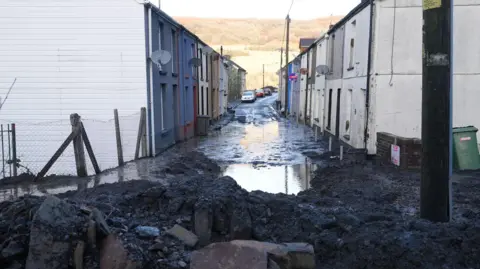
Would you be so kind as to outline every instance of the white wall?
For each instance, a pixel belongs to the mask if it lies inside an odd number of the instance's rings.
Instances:
[[[1,109],[0,123],[16,123],[18,131],[17,143],[18,158],[36,174],[41,169],[68,135],[70,131],[69,114],[74,113],[81,115],[101,169],[113,168],[117,163],[113,117],[113,109],[117,108],[121,118],[122,139],[125,160],[131,160],[134,154],[140,108],[147,105],[144,22],[144,6],[134,1],[116,0],[73,0],[67,1],[45,0],[40,1],[28,0],[21,1],[3,0],[0,10],[0,96],[4,101],[8,89],[16,77],[17,80],[5,104]],[[73,151],[70,146],[49,172],[62,174],[75,173]],[[94,173],[90,166],[87,172]]]
[[[199,89],[197,89],[198,93],[198,115],[205,116],[209,115],[208,114],[208,102],[207,98],[208,94],[207,89],[209,86],[209,84],[207,80],[208,76],[207,71],[207,53],[204,52],[204,45],[200,43],[197,45],[200,53],[201,50],[201,54],[203,73],[203,77],[201,68],[197,68],[198,72],[198,79]],[[203,104],[203,111],[202,108],[202,102]]]
[[[364,148],[365,114],[366,87],[367,83],[368,65],[369,32],[370,18],[370,7],[367,6],[357,14],[348,20],[345,24],[345,29],[344,56],[341,104],[340,137],[343,141],[355,148]],[[353,51],[350,43],[353,38]],[[349,123],[349,127],[347,131],[347,120]]]
[[[400,136],[411,137],[421,137],[421,131],[422,41],[422,0],[396,0],[397,8],[393,8],[394,0],[386,0],[378,3],[376,10],[375,22],[376,26],[374,60],[372,73],[376,73],[371,86],[371,92],[374,108],[370,116],[374,124],[369,131],[371,141],[369,145],[374,145],[376,138],[376,132],[389,132]],[[480,105],[478,107],[480,78],[480,30],[474,25],[480,25],[480,0],[454,0],[453,37],[454,41],[453,66],[454,77],[453,86],[453,127],[472,125],[480,128]],[[375,153],[376,149],[372,146],[368,153]],[[393,40],[392,33],[395,28],[395,36]],[[396,23],[394,24],[394,10]]]
[[[300,96],[299,97],[299,119],[303,121],[305,114],[305,94],[307,83],[307,74],[301,74],[301,70],[300,73],[299,77],[300,81],[300,87],[299,92]],[[300,66],[303,70],[303,68],[307,69],[307,64],[308,58],[306,53],[301,56],[301,64]]]
[[[313,119],[312,123],[317,126],[323,131],[324,129],[324,120],[326,111],[325,108],[325,76],[317,73],[315,78],[314,101],[314,112]],[[323,39],[318,42],[317,46],[316,55],[316,66],[322,65],[327,65],[326,59],[327,55],[327,44],[326,39]],[[317,117],[318,121],[315,120]]]

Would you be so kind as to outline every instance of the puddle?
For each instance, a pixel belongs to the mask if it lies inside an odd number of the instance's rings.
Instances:
[[[233,177],[239,185],[248,191],[253,191],[258,190],[270,193],[275,193],[296,194],[302,191],[310,188],[310,181],[312,177],[312,173],[316,170],[316,165],[308,163],[304,164],[289,165],[275,166],[269,166],[261,164],[232,164],[227,166],[224,170],[223,175]]]

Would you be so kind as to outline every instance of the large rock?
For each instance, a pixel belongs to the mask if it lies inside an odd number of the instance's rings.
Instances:
[[[194,214],[194,231],[198,238],[200,246],[205,246],[209,244],[211,239],[213,224],[213,213],[206,202],[198,202],[195,207]]]
[[[123,243],[119,238],[112,234],[109,234],[102,242],[100,254],[100,269],[134,269],[141,268],[140,262],[131,260],[128,254],[129,254]]]
[[[29,250],[25,268],[28,269],[65,269],[69,268],[69,261],[71,257],[71,250],[77,245],[71,245],[77,242],[84,235],[80,234],[87,217],[82,216],[77,208],[70,204],[53,196],[48,196],[41,205],[34,216],[31,226]]]
[[[200,269],[269,269],[277,268],[284,269],[311,269],[315,268],[315,257],[312,245],[304,243],[295,243],[277,244],[264,242],[245,240],[235,240],[230,242],[212,244],[201,250],[192,253],[191,268]]]
[[[188,230],[177,224],[175,226],[170,229],[166,231],[166,233],[178,239],[184,243],[186,245],[190,247],[194,247],[197,243],[198,241],[198,237],[194,234]]]

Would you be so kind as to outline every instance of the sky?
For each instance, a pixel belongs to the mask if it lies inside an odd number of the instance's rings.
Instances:
[[[160,8],[173,17],[194,17],[217,18],[239,18],[284,19],[291,5],[292,0],[156,0],[160,2]],[[296,20],[306,20],[333,15],[344,15],[360,3],[360,0],[294,0],[290,13],[290,18]]]

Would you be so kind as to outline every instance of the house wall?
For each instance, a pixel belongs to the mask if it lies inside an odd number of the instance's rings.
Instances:
[[[181,30],[181,43],[182,48],[180,51],[182,63],[181,68],[181,89],[179,93],[181,113],[180,120],[180,132],[177,137],[177,141],[182,141],[194,136],[194,104],[195,88],[197,84],[197,68],[190,63],[191,59],[196,57],[197,48],[196,47],[196,41],[194,37],[184,30]]]
[[[148,108],[150,117],[152,137],[153,143],[154,155],[159,154],[169,147],[175,144],[175,132],[179,127],[178,118],[181,113],[179,104],[175,97],[178,96],[179,88],[178,74],[179,70],[178,34],[179,30],[163,13],[155,9],[151,9],[150,29],[151,33],[151,51],[164,50],[170,52],[172,56],[171,61],[161,66],[161,70],[156,64],[149,63],[150,70],[149,71],[152,78],[151,91],[152,101]]]
[[[219,62],[219,88],[218,95],[219,101],[218,106],[219,116],[221,116],[225,113],[226,109],[226,104],[227,98],[226,94],[227,94],[228,83],[228,79],[227,70],[225,66],[224,61],[222,58]]]
[[[314,98],[313,96],[314,103],[314,108],[312,124],[320,128],[320,131],[323,131],[324,127],[325,107],[325,74],[318,74],[316,71],[315,73]],[[318,41],[317,46],[316,44],[315,66],[326,65],[327,63],[326,59],[327,53],[327,39],[323,38],[322,40]]]
[[[291,109],[293,114],[298,118],[301,111],[300,110],[300,90],[301,86],[300,71],[300,63],[301,65],[300,58],[298,61],[294,61],[292,64],[291,74],[295,73],[297,75],[297,79],[292,81],[291,82]]]
[[[305,119],[305,106],[306,102],[307,82],[307,73],[303,74],[299,71],[300,88],[299,91],[299,120],[304,121]],[[307,53],[306,53],[301,56],[301,61],[300,65],[301,69],[307,69],[308,56]]]
[[[199,87],[198,85],[197,104],[198,102],[197,110],[197,114],[203,116],[209,116],[208,105],[209,104],[208,95],[209,86],[208,81],[207,66],[208,62],[207,53],[205,53],[204,48],[205,45],[201,43],[198,43],[198,54],[201,59],[202,64],[201,68],[198,68],[198,81]]]
[[[393,0],[385,0],[377,4],[375,11],[375,49],[372,73],[376,74],[372,81],[370,94],[375,107],[371,109],[370,120],[373,124],[369,130],[369,153],[376,153],[375,141],[377,132],[388,132],[398,136],[420,138],[421,134],[422,42],[422,2],[418,0],[397,0],[395,9]],[[471,26],[480,24],[480,0],[456,0],[453,13],[453,39],[455,43],[453,49],[453,126],[457,127],[469,125],[480,126],[479,108],[480,93],[477,89],[480,82],[480,61],[474,59],[480,59],[480,30]],[[395,37],[391,38],[394,31]]]
[[[315,87],[316,73],[316,46],[315,46],[310,49],[310,50],[308,54],[309,59],[308,74],[308,78],[307,80],[309,92],[308,97],[308,105],[307,112],[308,124],[313,127],[314,118],[313,120],[315,106],[318,101],[315,98],[317,94],[316,93]]]
[[[27,166],[33,173],[38,173],[52,156],[71,131],[69,117],[70,113],[77,113],[81,116],[97,159],[102,170],[117,166],[116,146],[113,117],[113,109],[119,110],[124,160],[129,162],[134,156],[140,109],[147,106],[147,91],[144,6],[133,1],[113,0],[98,1],[94,0],[70,1],[45,0],[41,1],[26,0],[22,1],[3,1],[0,10],[0,98],[6,100],[8,90],[16,77],[16,81],[0,112],[0,123],[17,123],[17,155],[23,165]],[[76,170],[72,147],[68,147],[49,172],[59,174],[74,174]],[[88,173],[92,174],[93,170],[88,161]],[[26,172],[20,168],[19,172]]]
[[[338,92],[342,90],[343,62],[344,55],[343,54],[344,46],[345,26],[340,26],[330,35],[327,42],[328,44],[327,61],[330,71],[326,77],[326,111],[327,109],[326,128],[327,132],[336,136],[340,134],[336,132],[337,126],[336,122],[337,118],[336,111],[337,113],[337,98]],[[330,121],[328,110],[331,106]],[[329,107],[330,99],[331,95],[331,105]],[[332,94],[329,93],[331,89]]]
[[[345,37],[343,55],[343,74],[341,104],[340,139],[355,148],[365,148],[365,142],[364,140],[366,115],[365,112],[368,65],[369,34],[370,22],[370,7],[368,6],[354,16],[345,22]]]
[[[246,72],[243,70],[239,70],[240,77],[241,83],[241,91],[242,93],[246,91],[247,90],[246,87]]]

